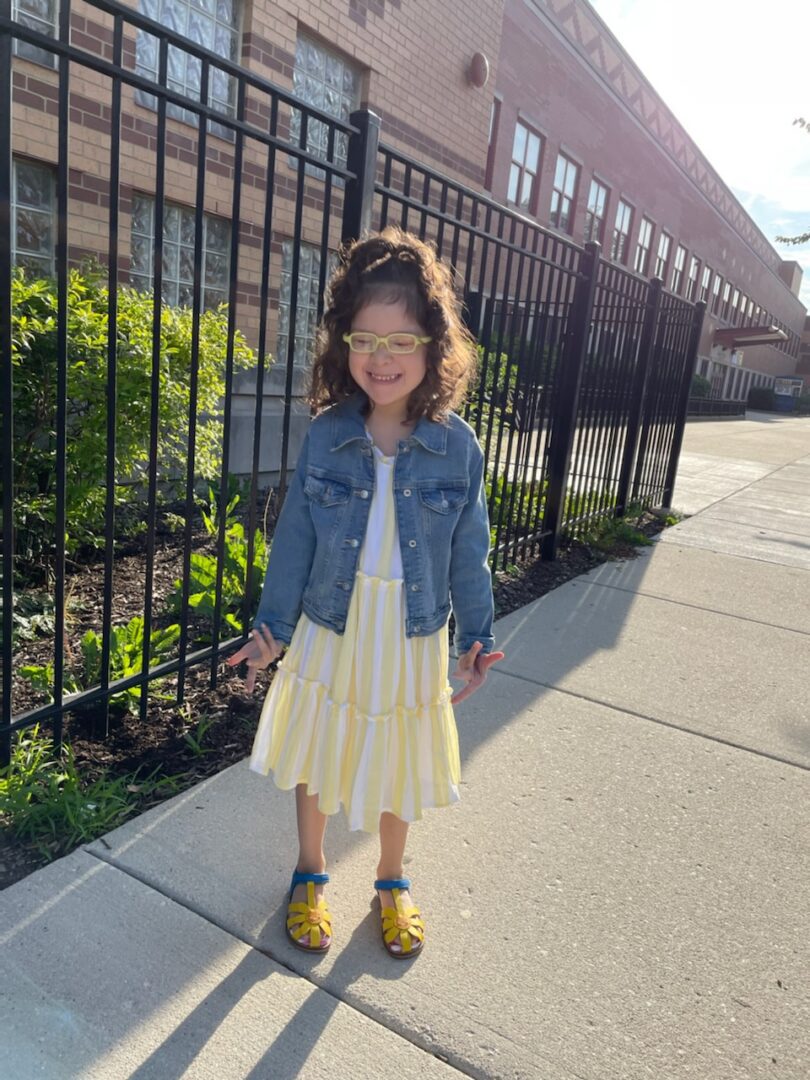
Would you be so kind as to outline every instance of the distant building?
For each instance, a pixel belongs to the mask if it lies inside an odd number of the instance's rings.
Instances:
[[[486,183],[494,198],[512,203],[541,224],[568,235],[576,242],[599,241],[603,257],[645,276],[660,275],[668,289],[691,300],[704,300],[707,305],[696,371],[710,380],[714,397],[744,400],[751,385],[772,385],[774,377],[796,372],[806,310],[798,298],[802,274],[797,262],[783,261],[590,5],[583,0],[506,0],[490,129]]]

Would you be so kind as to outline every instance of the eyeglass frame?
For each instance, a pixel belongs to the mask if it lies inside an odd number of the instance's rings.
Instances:
[[[414,354],[419,346],[430,343],[433,339],[429,336],[422,336],[408,332],[398,331],[382,337],[371,332],[365,331],[344,332],[341,339],[350,346],[348,347],[360,355],[373,355],[383,343],[387,352],[393,356],[409,356]],[[389,337],[406,334],[414,338],[415,342],[414,348],[408,352],[393,352],[389,345]],[[350,338],[355,334],[364,334],[375,339],[375,345],[368,353],[353,349]]]

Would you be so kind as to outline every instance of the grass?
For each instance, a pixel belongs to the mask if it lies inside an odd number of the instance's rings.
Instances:
[[[28,730],[18,732],[9,765],[0,770],[0,821],[19,840],[32,846],[46,859],[51,860],[115,828],[131,816],[142,811],[144,800],[155,794],[163,799],[181,789],[182,776],[154,778],[159,766],[143,780],[138,779],[138,771],[122,777],[108,778],[106,771],[94,781],[84,781],[76,767],[73,752],[69,744],[64,742],[59,756],[54,755],[52,738],[41,734],[37,724]]]

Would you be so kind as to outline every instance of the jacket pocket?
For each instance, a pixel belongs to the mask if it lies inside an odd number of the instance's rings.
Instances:
[[[351,488],[346,484],[336,480],[308,475],[304,485],[304,493],[317,505],[324,507],[338,506],[347,502],[351,493]]]
[[[419,490],[420,501],[424,507],[439,514],[448,515],[454,514],[461,510],[468,500],[466,488],[459,486],[449,486],[441,487],[423,488]]]

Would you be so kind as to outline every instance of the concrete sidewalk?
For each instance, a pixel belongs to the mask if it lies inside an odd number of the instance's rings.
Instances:
[[[328,1078],[476,1076],[550,1080],[677,1080],[805,1080],[810,1070],[810,873],[807,854],[810,831],[810,420],[752,416],[745,421],[688,425],[674,505],[692,514],[636,560],[607,564],[499,621],[496,633],[508,656],[481,691],[458,709],[464,798],[413,827],[407,861],[428,926],[425,954],[409,966],[386,957],[370,905],[377,852],[375,837],[347,831],[342,816],[331,820],[327,837],[335,944],[320,961],[295,950],[282,937],[285,892],[296,853],[293,799],[241,763],[4,891],[2,897],[4,1076],[11,1078]]]

